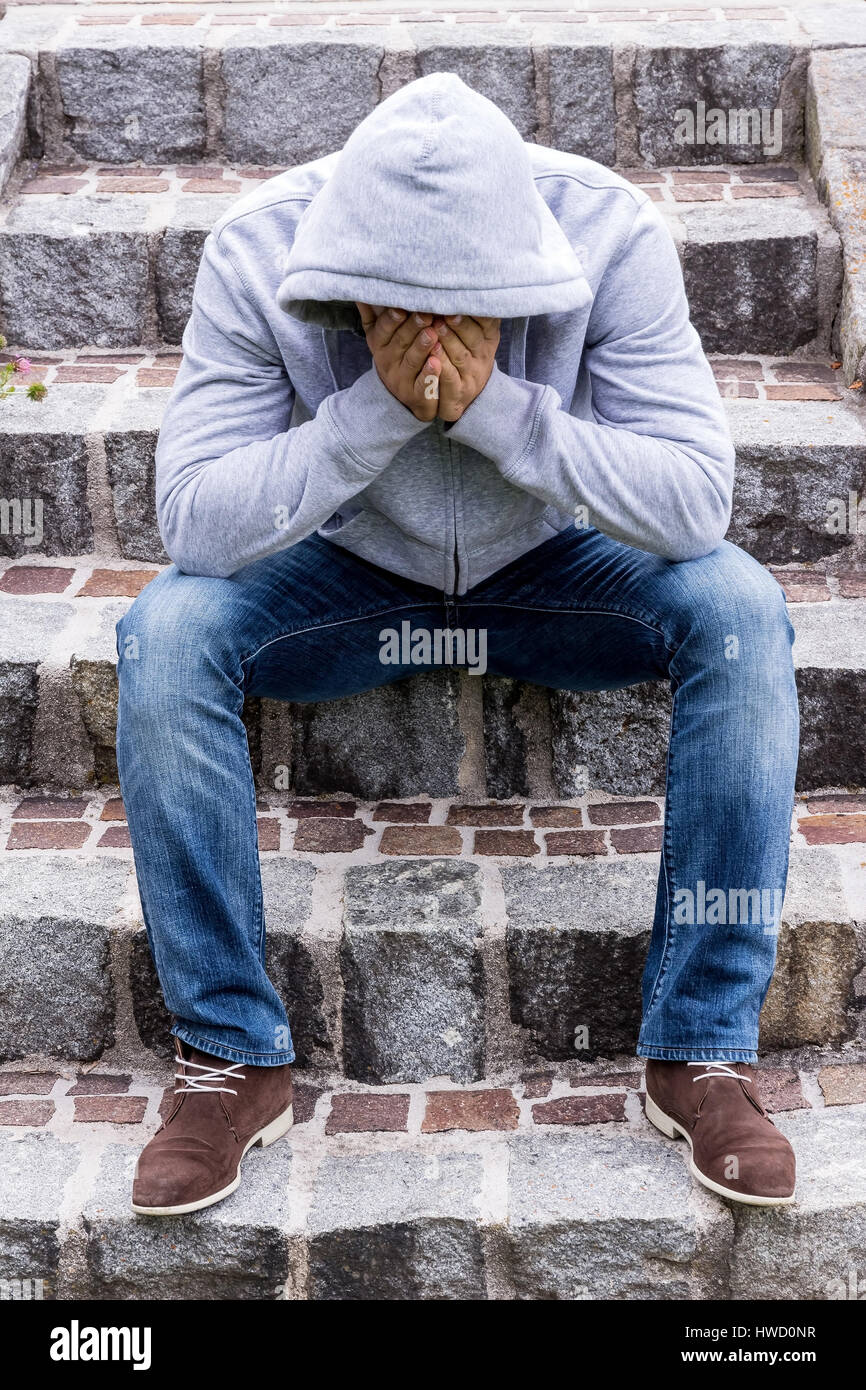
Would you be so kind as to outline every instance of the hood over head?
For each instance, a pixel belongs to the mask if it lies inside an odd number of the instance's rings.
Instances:
[[[360,123],[337,156],[331,174],[299,219],[276,302],[293,317],[334,329],[362,329],[355,301],[427,312],[512,318],[570,311],[589,302],[591,293],[577,255],[535,186],[528,151],[518,131],[496,105],[464,84],[455,73],[441,72],[418,79],[395,92]]]

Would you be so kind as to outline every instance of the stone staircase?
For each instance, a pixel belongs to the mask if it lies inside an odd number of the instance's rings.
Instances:
[[[44,1297],[254,1299],[826,1299],[847,1297],[852,1269],[866,1279],[866,556],[866,422],[859,384],[866,370],[866,4],[658,11],[525,5],[407,4],[12,4],[0,24],[0,330],[48,391],[40,403],[18,391],[0,403],[0,1157],[0,1277],[43,1280]],[[286,166],[336,148],[375,102],[415,75],[450,68],[500,104],[526,136],[617,165],[658,203],[680,246],[690,304],[728,409],[739,457],[731,538],[775,570],[790,600],[803,731],[790,872],[775,979],[762,1016],[763,1091],[800,1155],[799,1204],[772,1213],[731,1207],[691,1183],[682,1151],[647,1125],[634,1047],[660,840],[670,696],[662,683],[589,696],[446,671],[324,706],[251,701],[245,715],[259,793],[259,838],[269,926],[269,969],[288,1006],[299,1055],[297,1124],[288,1141],[248,1157],[245,1185],[221,1206],[170,1225],[131,1216],[127,1198],[134,1155],[156,1125],[170,1077],[166,1018],[146,944],[113,753],[116,710],[114,623],[165,560],[153,514],[153,453],[206,232],[225,208]],[[775,146],[676,143],[674,111],[780,112]]]

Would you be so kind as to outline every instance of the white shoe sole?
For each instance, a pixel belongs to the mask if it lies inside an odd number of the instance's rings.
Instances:
[[[235,1179],[223,1189],[200,1200],[183,1204],[163,1206],[145,1206],[132,1203],[132,1210],[138,1214],[158,1216],[179,1215],[196,1211],[217,1203],[232,1193],[239,1187],[241,1179],[241,1164],[248,1150],[258,1144],[265,1148],[285,1135],[293,1124],[293,1106],[291,1105],[283,1113],[257,1133],[252,1136],[245,1146]]]
[[[690,1150],[689,1169],[696,1180],[714,1193],[743,1204],[757,1206],[780,1206],[795,1203],[795,1194],[785,1197],[763,1196],[739,1193],[716,1182],[701,1172],[695,1164],[691,1137],[685,1129],[663,1112],[647,1093],[646,1098],[646,1116],[654,1126],[668,1138],[675,1139],[682,1137],[687,1140]]]

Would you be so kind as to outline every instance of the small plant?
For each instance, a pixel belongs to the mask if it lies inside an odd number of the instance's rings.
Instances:
[[[0,400],[14,394],[16,386],[11,379],[16,376],[26,376],[31,370],[31,362],[23,356],[14,356],[8,361],[0,364]],[[31,382],[26,388],[26,395],[33,400],[41,400],[45,397],[47,389],[42,382]],[[6,347],[6,338],[0,333],[0,351]]]

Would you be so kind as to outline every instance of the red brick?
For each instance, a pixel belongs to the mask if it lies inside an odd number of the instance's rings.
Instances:
[[[851,814],[831,815],[814,815],[799,818],[798,827],[809,845],[856,843],[866,843],[866,814]]]
[[[143,360],[143,355],[140,351],[135,353],[122,354],[118,353],[102,353],[98,354],[82,353],[77,353],[74,360],[76,364],[84,364],[99,365],[116,364],[133,365]]]
[[[778,182],[774,183],[733,186],[731,190],[733,197],[737,199],[766,197],[767,198],[802,196],[802,191],[798,184],[784,183]]]
[[[177,353],[160,352],[155,355],[156,364],[161,368],[169,367],[169,366],[177,368],[183,362],[183,352]]]
[[[440,1091],[427,1093],[425,1115],[421,1126],[423,1134],[453,1130],[478,1131],[501,1131],[517,1129],[519,1120],[519,1106],[511,1090],[503,1088],[475,1091]]]
[[[673,184],[703,184],[724,185],[730,183],[731,174],[727,171],[702,167],[696,167],[687,169],[673,170],[672,175]]]
[[[411,803],[382,802],[377,805],[371,818],[375,821],[382,821],[394,823],[411,823],[417,825],[429,821],[432,808],[430,804],[421,802]]]
[[[124,178],[132,177],[145,178],[159,177],[163,172],[164,166],[120,165],[113,165],[109,166],[101,165],[95,170],[98,176],[114,176]]]
[[[834,1065],[823,1068],[819,1071],[818,1080],[825,1100],[825,1104],[829,1106],[844,1104],[866,1103],[866,1064],[849,1064],[844,1066]]]
[[[745,182],[797,182],[799,177],[798,171],[794,168],[787,166],[760,165],[740,166],[737,171],[741,179]]]
[[[170,186],[168,180],[160,178],[122,177],[109,177],[97,180],[96,193],[127,194],[154,194],[167,192]]]
[[[130,834],[126,824],[108,826],[97,843],[99,848],[112,848],[127,849],[131,848]]]
[[[87,798],[33,797],[22,800],[15,808],[12,813],[13,818],[31,820],[55,820],[80,818],[85,812],[89,804]]]
[[[808,809],[812,814],[828,813],[866,813],[866,793],[834,793],[830,794],[809,796],[806,802]]]
[[[87,180],[82,178],[39,175],[22,186],[21,191],[24,194],[75,194],[86,185]]]
[[[642,1090],[642,1075],[640,1071],[629,1071],[627,1072],[603,1072],[575,1073],[569,1079],[569,1085],[575,1089],[583,1087]]]
[[[286,808],[286,812],[289,818],[301,819],[311,817],[318,818],[325,817],[330,818],[341,817],[350,818],[354,817],[357,807],[355,801],[333,801],[320,800],[316,801],[291,801]]]
[[[259,817],[257,821],[258,833],[258,842],[260,851],[279,851],[281,828],[279,820],[273,817]]]
[[[654,801],[626,801],[622,802],[597,803],[586,808],[590,824],[601,826],[620,826],[644,824],[658,822],[661,818],[660,808]]]
[[[324,1092],[322,1088],[317,1087],[304,1083],[294,1085],[293,1100],[293,1123],[296,1125],[309,1122],[313,1117],[317,1101]]]
[[[150,368],[140,368],[136,375],[136,384],[143,387],[172,387],[176,376],[176,369],[150,367]]]
[[[766,1109],[772,1113],[780,1113],[785,1111],[808,1108],[808,1104],[803,1096],[799,1076],[795,1071],[788,1069],[755,1068],[758,1093]]]
[[[196,24],[201,17],[201,13],[191,12],[176,12],[148,15],[143,15],[141,21],[143,25],[158,25],[187,26]]]
[[[578,1125],[621,1121],[625,1119],[625,1096],[614,1092],[591,1096],[568,1096],[538,1103],[531,1108],[534,1122],[540,1125],[547,1124]]]
[[[662,847],[663,829],[661,825],[633,827],[626,829],[612,829],[611,834],[611,843],[618,853],[622,854],[659,851]]]
[[[824,574],[816,571],[779,569],[771,566],[770,570],[784,591],[789,601],[800,602],[830,601],[830,594]]]
[[[565,11],[542,12],[522,12],[519,17],[521,22],[530,23],[539,23],[586,22],[588,15]]]
[[[126,821],[126,814],[124,805],[121,797],[112,797],[107,800],[101,812],[100,820],[105,821]]]
[[[59,366],[56,371],[55,381],[59,384],[112,384],[124,375],[123,368],[116,366],[84,366],[71,365],[67,366]]]
[[[31,822],[19,821],[13,824],[7,844],[7,850],[26,849],[78,849],[82,847],[90,834],[90,826],[82,822],[70,821],[52,821],[44,820]]]
[[[321,817],[302,820],[299,824],[294,837],[294,850],[323,853],[349,852],[359,849],[363,845],[365,837],[373,832],[358,819],[334,819]]]
[[[222,194],[240,192],[242,186],[240,182],[235,180],[225,180],[191,179],[184,182],[181,187],[182,192],[209,194]]]
[[[111,597],[137,597],[145,586],[159,574],[157,570],[125,570],[95,569],[76,596]]]
[[[147,1106],[147,1099],[142,1096],[128,1096],[112,1097],[101,1095],[76,1097],[74,1104],[74,1121],[78,1123],[95,1123],[138,1124],[143,1121]]]
[[[672,190],[675,201],[689,202],[704,201],[717,201],[722,200],[723,196],[721,188],[715,185],[707,184],[692,184],[688,185],[676,185]]]
[[[0,1095],[48,1095],[59,1078],[58,1074],[47,1072],[0,1072]]]
[[[836,387],[820,384],[798,383],[781,384],[767,383],[765,388],[767,400],[807,400],[830,401],[840,399],[840,392]]]
[[[793,361],[774,363],[771,368],[773,375],[781,382],[814,382],[835,384],[838,379],[838,371],[834,371],[828,364],[809,361],[800,362]]]
[[[866,569],[836,570],[836,576],[839,581],[841,595],[846,598],[859,597],[866,597]]]
[[[72,1096],[99,1095],[118,1095],[127,1093],[132,1079],[131,1074],[107,1074],[95,1073],[79,1073],[75,1083],[67,1093]]]
[[[379,853],[393,855],[458,855],[461,851],[461,838],[458,830],[454,827],[422,825],[388,825],[383,831],[379,847]]]
[[[35,566],[19,565],[6,570],[0,578],[0,590],[14,594],[62,593],[68,585],[76,571],[55,566]]]
[[[336,17],[336,24],[343,26],[368,25],[376,25],[381,26],[383,22],[383,17],[375,14],[369,14],[358,13],[350,15],[340,15]]]
[[[548,855],[579,855],[584,856],[607,855],[608,851],[604,837],[604,832],[600,830],[549,831],[544,838]]]
[[[334,1095],[325,1128],[326,1134],[384,1131],[406,1131],[410,1099],[409,1094],[339,1093]]]
[[[556,805],[532,806],[529,811],[529,817],[534,827],[560,827],[577,828],[583,825],[582,811],[579,807]]]
[[[473,852],[480,855],[497,856],[532,856],[539,853],[539,847],[531,830],[522,830],[482,829],[475,832]]]
[[[759,393],[755,384],[751,382],[717,380],[719,393],[723,398],[732,399],[758,399]]]
[[[50,1100],[0,1100],[0,1125],[11,1126],[25,1126],[38,1127],[43,1126],[51,1120],[55,1110],[54,1102]]]
[[[655,184],[663,184],[665,181],[664,175],[655,171],[635,169],[637,170],[626,170],[622,171],[624,177],[630,182],[639,186]]]
[[[202,165],[188,165],[180,164],[175,167],[175,172],[178,178],[184,179],[217,180],[222,179],[225,172],[224,166],[216,164]]]
[[[513,826],[522,825],[524,809],[522,804],[516,805],[496,802],[476,805],[460,804],[450,806],[446,819],[447,825],[468,826]]]
[[[267,180],[280,175],[285,172],[285,168],[245,167],[239,170],[243,178],[261,180]]]
[[[523,1083],[523,1096],[527,1099],[539,1099],[548,1096],[552,1087],[553,1077],[553,1072],[529,1072],[521,1074],[521,1079]]]
[[[745,380],[761,380],[763,376],[763,367],[759,361],[748,359],[726,358],[714,358],[710,364],[714,374],[717,378]]]

